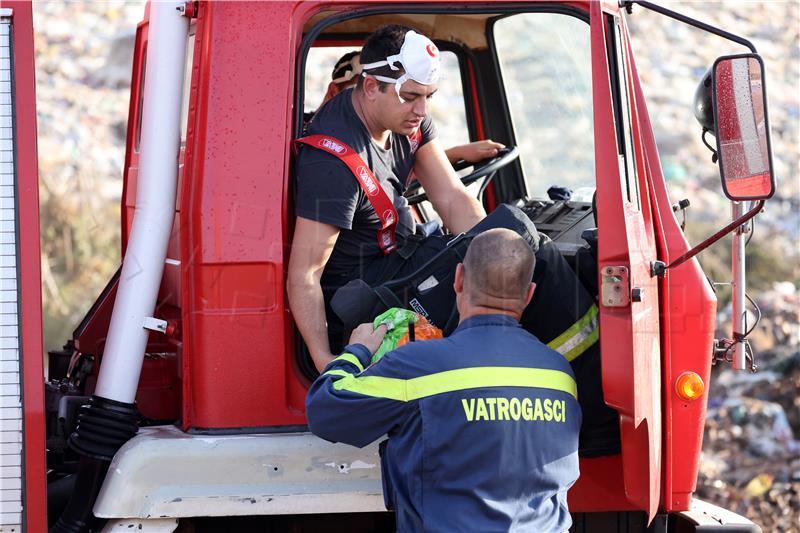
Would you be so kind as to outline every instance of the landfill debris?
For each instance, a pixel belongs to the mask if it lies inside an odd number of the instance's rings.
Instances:
[[[749,337],[759,369],[756,374],[732,370],[725,362],[715,366],[709,387],[708,412],[696,496],[745,516],[761,526],[763,533],[800,533],[800,384],[800,296],[796,286],[800,261],[800,61],[800,2],[721,2],[671,1],[668,8],[751,39],[764,59],[770,109],[770,123],[777,191],[756,219],[753,240],[748,250],[748,291],[760,308],[763,317]],[[711,154],[700,140],[700,129],[690,112],[696,86],[718,56],[748,51],[744,48],[634,5],[632,15],[627,18],[635,57],[672,202],[687,197],[692,203],[686,213],[688,238],[693,245],[730,220],[730,203],[721,192],[719,168],[710,161]],[[724,283],[730,280],[729,237],[697,257],[707,274]],[[732,337],[732,307],[723,304],[719,310],[717,339]],[[787,276],[766,291],[763,278],[780,270]],[[726,287],[717,292],[722,302],[727,298]],[[754,244],[766,251],[754,258]],[[748,327],[753,325],[756,313],[748,313]]]
[[[758,497],[764,495],[772,486],[774,478],[769,474],[759,474],[746,485],[745,491],[749,497]]]
[[[765,533],[800,533],[800,392],[800,348],[797,292],[792,284],[778,283],[769,291],[762,292],[756,299],[764,314],[756,330],[772,340],[768,349],[755,351],[759,371],[755,373],[736,371],[725,365],[719,365],[713,370],[709,394],[705,435],[696,496],[743,515],[760,525]],[[717,337],[730,336],[730,306],[719,310]]]

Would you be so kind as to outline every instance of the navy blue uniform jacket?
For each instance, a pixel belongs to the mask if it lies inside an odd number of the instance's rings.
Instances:
[[[573,372],[564,357],[521,328],[513,318],[502,315],[481,315],[467,319],[446,339],[409,343],[387,354],[369,368],[370,353],[364,345],[351,345],[327,367],[308,392],[306,407],[310,431],[325,439],[363,447],[385,434],[390,438],[381,445],[383,489],[387,508],[395,508],[398,532],[564,532],[572,524],[566,503],[566,492],[578,477],[578,437],[581,420]]]

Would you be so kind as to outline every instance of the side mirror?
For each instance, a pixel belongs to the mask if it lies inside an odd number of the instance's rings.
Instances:
[[[760,56],[753,53],[720,57],[714,62],[712,80],[712,97],[717,145],[723,189],[727,197],[735,201],[769,199],[775,192],[763,62]]]

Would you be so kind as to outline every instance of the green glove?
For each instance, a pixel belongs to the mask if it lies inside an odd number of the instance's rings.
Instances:
[[[374,319],[372,328],[376,329],[381,325],[387,326],[387,332],[380,346],[376,352],[372,357],[371,362],[375,363],[387,352],[395,349],[402,337],[408,333],[408,327],[410,323],[416,322],[416,313],[412,311],[400,308],[391,308]]]

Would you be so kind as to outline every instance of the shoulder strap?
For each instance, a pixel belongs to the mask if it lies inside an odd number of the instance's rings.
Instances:
[[[377,233],[378,246],[386,256],[397,249],[395,233],[398,217],[397,212],[391,200],[384,190],[379,181],[356,151],[345,143],[331,136],[316,134],[297,139],[296,142],[324,151],[340,159],[354,175],[380,220],[381,226]]]

